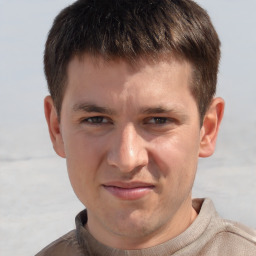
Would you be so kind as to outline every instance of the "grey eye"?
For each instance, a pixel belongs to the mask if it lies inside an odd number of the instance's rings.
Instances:
[[[149,123],[154,124],[165,124],[167,122],[167,118],[163,117],[154,117],[150,119],[149,122]]]
[[[107,122],[106,118],[105,118],[101,116],[94,116],[96,117],[91,117],[86,119],[86,122],[97,124],[102,123],[106,123]]]

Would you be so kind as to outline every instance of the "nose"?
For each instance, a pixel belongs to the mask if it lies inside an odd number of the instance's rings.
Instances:
[[[145,146],[146,142],[138,133],[133,125],[130,124],[125,126],[125,127],[121,129],[117,129],[116,133],[113,135],[107,158],[108,164],[117,168],[122,172],[130,172],[136,169],[141,168],[146,165],[147,165],[148,161],[148,154]]]

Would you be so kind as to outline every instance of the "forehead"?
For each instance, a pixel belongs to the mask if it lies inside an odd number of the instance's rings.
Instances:
[[[105,76],[111,78],[121,78],[128,77],[132,76],[136,74],[150,73],[152,77],[159,78],[160,75],[169,73],[170,82],[175,76],[179,76],[182,71],[184,79],[185,77],[188,81],[189,86],[192,81],[192,65],[187,61],[183,59],[169,53],[163,54],[158,54],[158,56],[142,56],[137,58],[133,60],[128,60],[120,58],[115,58],[107,59],[100,56],[94,56],[85,53],[81,55],[77,55],[72,58],[68,64],[67,69],[68,85],[72,84],[75,78],[80,79],[87,77],[87,79],[92,78],[94,74],[100,75],[98,79]]]
[[[108,61],[99,57],[93,57],[89,55],[85,55],[81,57],[74,57],[70,62],[67,70],[68,78],[67,89],[64,98],[72,97],[78,101],[95,101],[102,104],[106,101],[114,101],[117,97],[127,101],[131,104],[136,104],[148,100],[149,98],[158,100],[158,102],[167,101],[170,96],[170,103],[176,97],[176,102],[186,94],[190,94],[191,74],[191,66],[188,62],[172,58],[159,58],[156,62],[145,58],[138,59],[137,63],[131,63],[121,59],[117,59]]]

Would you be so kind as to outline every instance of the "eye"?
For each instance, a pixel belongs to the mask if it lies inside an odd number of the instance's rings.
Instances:
[[[165,124],[171,122],[173,122],[173,120],[169,118],[163,117],[155,117],[148,119],[147,123],[152,124]]]
[[[83,120],[83,122],[91,124],[103,124],[110,123],[110,122],[106,117],[100,116],[92,116],[94,117],[90,117]]]

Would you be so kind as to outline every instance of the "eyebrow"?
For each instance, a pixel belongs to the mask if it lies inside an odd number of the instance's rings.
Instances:
[[[180,108],[176,106],[172,106],[171,108],[167,108],[162,106],[157,106],[159,107],[150,107],[142,108],[142,111],[140,111],[144,114],[159,114],[172,113],[183,114],[182,109],[180,109]]]
[[[177,112],[172,109],[167,109],[163,107],[159,106],[160,107],[153,107],[143,108],[142,111],[143,114],[159,114],[164,113],[175,112]]]
[[[142,111],[143,114],[151,115],[158,114],[166,114],[171,113],[176,114],[180,116],[183,122],[185,122],[189,117],[179,108],[175,106],[171,108],[167,108],[160,106],[156,107],[151,107],[143,108]]]
[[[103,114],[111,115],[115,114],[115,111],[111,109],[99,106],[95,104],[85,103],[77,103],[79,104],[75,104],[72,109],[74,112],[78,112],[81,111],[89,113],[95,112]]]

